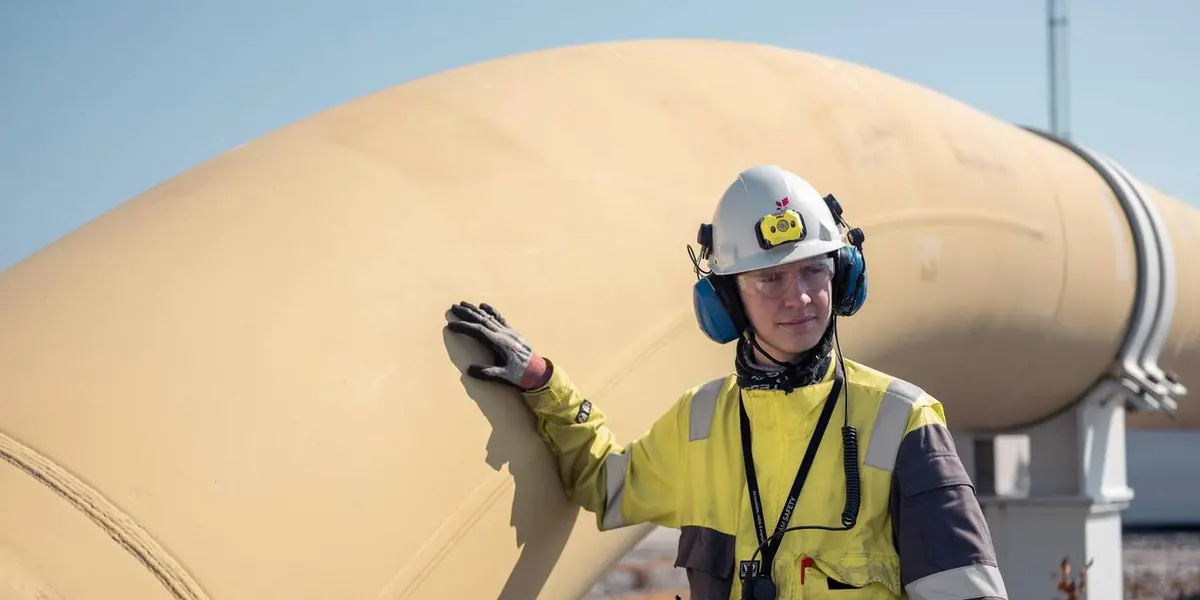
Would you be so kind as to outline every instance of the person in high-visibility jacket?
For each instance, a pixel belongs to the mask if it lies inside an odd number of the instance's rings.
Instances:
[[[717,343],[738,342],[733,373],[688,389],[643,437],[623,446],[605,424],[605,413],[574,386],[565,370],[540,354],[489,304],[456,303],[449,329],[480,339],[497,359],[494,365],[470,365],[470,376],[515,386],[537,417],[539,432],[555,456],[568,497],[596,515],[601,530],[648,522],[681,530],[676,566],[686,569],[692,599],[884,599],[955,600],[1007,598],[987,524],[949,432],[940,403],[916,385],[843,357],[836,343],[836,318],[853,315],[865,302],[867,287],[862,230],[848,227],[836,198],[822,195],[800,176],[771,164],[743,170],[719,201],[712,224],[700,227],[695,308],[700,328]],[[703,275],[699,262],[706,260],[711,271]]]

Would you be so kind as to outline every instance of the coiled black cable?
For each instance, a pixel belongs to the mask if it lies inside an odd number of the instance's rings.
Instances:
[[[861,489],[858,460],[858,441],[856,428],[847,425],[842,427],[842,437],[844,468],[846,483],[846,500],[841,520],[843,525],[848,529],[853,527],[856,523],[861,501]]]
[[[847,529],[853,528],[856,523],[861,503],[861,482],[859,470],[859,456],[857,431],[855,427],[849,425],[849,398],[848,394],[849,382],[843,389],[844,408],[844,423],[842,429],[842,437],[844,472],[846,483],[846,500],[841,520],[843,526]],[[842,371],[846,372],[845,363],[840,346],[840,341],[837,335],[837,320],[835,315],[833,322],[835,346],[838,360],[841,364]]]

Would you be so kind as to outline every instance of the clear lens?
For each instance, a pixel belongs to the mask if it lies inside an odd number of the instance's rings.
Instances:
[[[833,278],[833,259],[827,258],[819,261],[773,268],[762,271],[738,275],[738,283],[742,289],[765,298],[776,299],[781,298],[799,287],[801,292],[813,292],[824,288]]]

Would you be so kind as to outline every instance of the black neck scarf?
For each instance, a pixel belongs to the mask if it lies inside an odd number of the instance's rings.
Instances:
[[[737,343],[735,363],[739,386],[744,389],[769,389],[790,392],[797,388],[815,384],[823,380],[831,363],[834,327],[832,318],[830,324],[817,344],[785,367],[772,364],[765,366],[757,365],[754,353],[754,346],[749,337],[755,335],[751,331],[739,338]]]

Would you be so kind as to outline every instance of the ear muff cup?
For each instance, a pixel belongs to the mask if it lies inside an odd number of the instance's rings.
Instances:
[[[717,343],[724,344],[736,340],[746,328],[747,324],[743,307],[736,289],[736,283],[733,276],[724,276],[711,274],[697,281],[693,288],[693,302],[696,319],[703,333]]]
[[[832,289],[834,301],[833,311],[839,316],[850,316],[854,314],[864,305],[867,295],[867,280],[864,257],[860,249],[854,246],[840,248],[834,255],[835,265],[835,273],[832,285]]]

